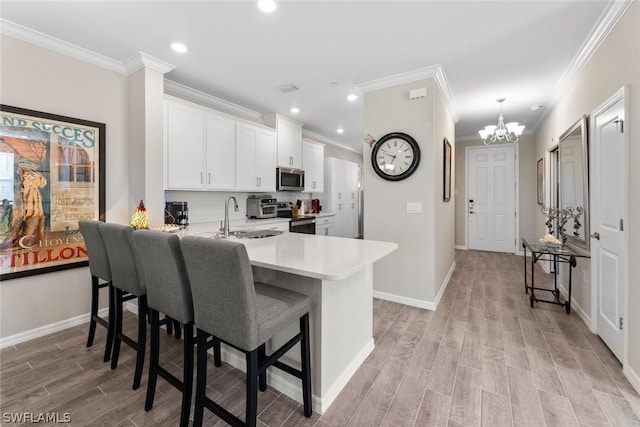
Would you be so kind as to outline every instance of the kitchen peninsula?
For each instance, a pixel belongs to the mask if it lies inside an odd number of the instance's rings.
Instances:
[[[310,324],[313,401],[314,411],[321,414],[325,412],[358,368],[374,348],[373,335],[373,263],[397,249],[398,245],[394,243],[292,233],[260,239],[239,239],[245,244],[253,269],[254,279],[310,296],[312,300],[311,320]],[[294,399],[301,401],[300,384],[276,369],[270,369],[269,374],[269,384]],[[230,349],[222,352],[226,362],[240,369],[244,369],[244,357]],[[212,224],[195,224],[188,227],[187,233],[191,235],[211,236]],[[299,350],[296,345],[286,356],[295,366],[299,361]],[[292,324],[291,329],[282,335],[282,341],[276,337],[275,347],[281,344],[296,331],[297,325]]]

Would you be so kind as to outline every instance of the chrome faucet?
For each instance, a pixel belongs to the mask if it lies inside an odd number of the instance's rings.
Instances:
[[[234,209],[236,213],[239,210],[236,198],[233,196],[231,196],[226,200],[225,204],[225,208],[224,229],[224,237],[227,238],[229,237],[229,202],[232,198],[233,199],[234,203]]]

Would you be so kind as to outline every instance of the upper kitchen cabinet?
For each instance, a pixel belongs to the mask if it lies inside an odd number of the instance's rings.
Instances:
[[[273,192],[276,190],[275,174],[276,174],[276,135],[274,131],[259,126],[242,123],[236,123],[236,189],[240,191],[250,191]]]
[[[169,100],[165,102],[166,174],[166,188],[172,190],[233,190],[235,186],[235,163],[229,159],[235,159],[235,121],[224,116],[211,113],[203,108],[191,103]]]
[[[276,131],[277,145],[277,166],[301,169],[303,161],[302,156],[302,123],[293,120],[278,114],[272,114],[264,117],[264,123],[269,126],[274,127]]]
[[[303,147],[302,151],[303,155],[303,161],[302,166],[305,172],[305,192],[316,193],[322,193],[324,190],[324,145],[306,140],[303,140]]]

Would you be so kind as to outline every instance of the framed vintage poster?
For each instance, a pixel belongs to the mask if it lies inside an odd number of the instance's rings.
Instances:
[[[537,162],[537,205],[544,205],[544,159],[540,158]]]
[[[443,202],[449,202],[451,198],[451,164],[452,148],[446,137],[443,140]]]
[[[4,105],[0,105],[0,279],[4,280],[88,265],[88,258],[84,241],[79,231],[78,219],[104,219],[105,204],[104,175],[105,141],[105,124],[51,114]]]

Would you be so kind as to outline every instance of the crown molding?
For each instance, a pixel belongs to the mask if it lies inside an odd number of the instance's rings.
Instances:
[[[545,104],[544,110],[532,128],[534,134],[557,104],[575,82],[584,68],[615,26],[631,5],[634,0],[615,0],[610,2],[584,43],[567,68]]]
[[[123,65],[127,75],[130,75],[138,71],[143,68],[148,68],[161,74],[165,74],[177,67],[171,64],[154,57],[143,52],[139,51],[123,62]]]
[[[222,99],[206,93],[167,79],[165,79],[164,82],[165,93],[176,96],[193,100],[196,100],[214,108],[219,109],[256,121],[262,121],[263,117],[261,113],[231,102]]]
[[[126,75],[125,68],[121,62],[51,36],[34,30],[4,19],[0,18],[0,32],[5,35],[19,39],[27,42],[59,53],[97,66],[117,73]]]
[[[315,141],[335,146],[339,148],[354,152],[358,154],[362,154],[362,151],[359,151],[354,148],[345,145],[332,140],[325,136],[303,128],[302,133],[303,138],[307,138],[311,139]]]
[[[444,98],[445,104],[454,121],[458,123],[458,118],[452,93],[444,72],[443,66],[440,63],[435,65],[397,74],[357,84],[356,88],[364,93],[377,90],[393,87],[399,85],[432,78],[434,79]]]

